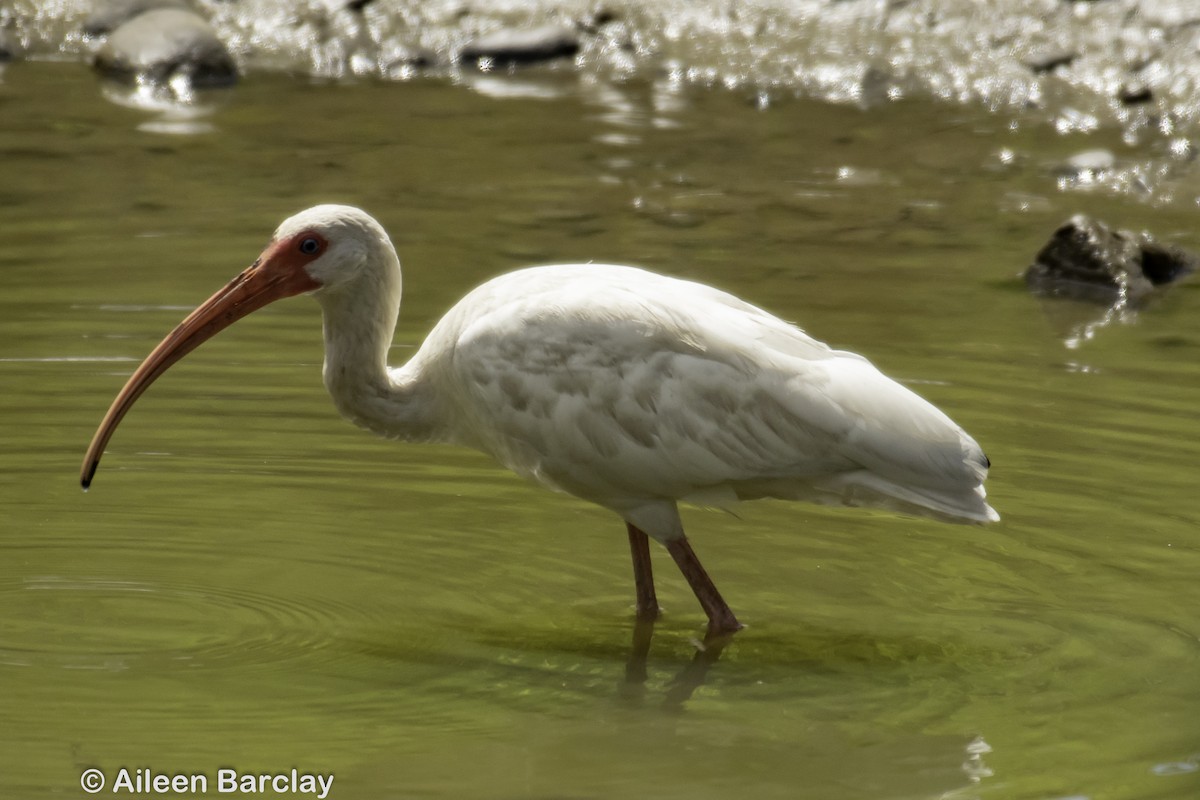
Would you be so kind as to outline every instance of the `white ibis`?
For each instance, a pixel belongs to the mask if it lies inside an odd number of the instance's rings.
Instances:
[[[403,367],[389,368],[387,358],[401,299],[401,267],[385,229],[359,208],[322,204],[285,220],[255,263],[195,310],[150,353],[118,394],[90,444],[82,468],[81,485],[89,487],[108,439],[135,400],[169,366],[234,321],[278,299],[308,292],[321,304],[324,320],[324,382],[339,411],[355,424],[390,438],[458,443],[482,451],[522,476],[614,511],[625,521],[633,555],[638,619],[651,620],[659,614],[653,583],[648,536],[665,545],[707,613],[710,635],[734,632],[742,627],[711,581],[685,537],[677,507],[678,500],[712,506],[765,497],[878,507],[950,521],[986,523],[1000,518],[987,502],[983,485],[990,463],[976,442],[942,412],[853,353],[834,350],[768,313],[716,288],[625,266],[586,264],[526,268],[492,279],[470,292],[440,320],[416,354]]]

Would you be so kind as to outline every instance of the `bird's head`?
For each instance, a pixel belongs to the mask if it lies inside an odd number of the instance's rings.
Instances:
[[[277,229],[270,244],[259,259],[261,268],[291,275],[298,286],[309,279],[313,285],[300,291],[332,291],[379,277],[372,274],[373,269],[387,269],[396,258],[386,233],[377,221],[360,209],[343,205],[318,205],[286,219]]]
[[[113,402],[92,441],[84,461],[80,482],[88,488],[105,446],[121,419],[145,389],[174,363],[232,323],[277,300],[301,294],[338,295],[343,288],[359,287],[358,295],[365,292],[364,282],[394,286],[398,302],[399,272],[394,250],[383,228],[365,212],[349,206],[323,205],[305,210],[284,221],[258,259],[184,319],[142,362]]]

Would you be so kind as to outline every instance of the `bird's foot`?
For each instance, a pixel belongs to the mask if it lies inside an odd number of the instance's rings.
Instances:
[[[711,619],[706,632],[703,644],[706,649],[715,644],[723,645],[729,642],[736,633],[746,627],[731,615],[725,619]]]

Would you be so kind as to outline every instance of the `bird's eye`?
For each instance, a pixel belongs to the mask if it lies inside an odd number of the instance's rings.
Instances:
[[[321,244],[318,239],[311,237],[307,237],[302,240],[299,245],[300,252],[307,255],[312,255],[318,253],[321,248]]]

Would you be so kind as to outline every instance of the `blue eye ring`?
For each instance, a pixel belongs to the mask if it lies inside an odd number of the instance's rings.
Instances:
[[[300,252],[306,255],[314,255],[320,252],[322,248],[322,243],[317,238],[309,236],[302,239],[299,244],[298,248]]]

